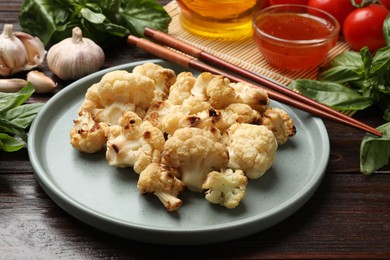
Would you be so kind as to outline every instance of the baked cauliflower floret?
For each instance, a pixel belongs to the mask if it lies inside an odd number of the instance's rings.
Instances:
[[[200,74],[197,78],[193,87],[192,92],[191,90],[192,95],[206,100],[210,103],[212,107],[216,109],[220,109],[224,108],[230,104],[235,103],[237,99],[235,91],[232,87],[229,86],[230,82],[229,79],[225,78],[220,75],[214,75],[208,72],[205,72]]]
[[[162,164],[156,163],[151,163],[141,172],[137,184],[137,186],[141,193],[152,193],[157,196],[164,206],[168,211],[175,211],[181,206],[182,202],[177,196],[185,189],[185,185],[180,179],[176,178],[171,167]]]
[[[264,125],[273,132],[277,140],[278,144],[282,144],[286,142],[288,138],[293,136],[296,134],[296,130],[294,122],[286,111],[280,108],[275,107],[271,108],[271,107],[264,112],[261,124]]]
[[[202,188],[202,185],[208,173],[214,170],[219,170],[226,167],[228,160],[228,152],[225,145],[219,142],[218,139],[220,135],[217,129],[207,130],[197,128],[187,127],[176,130],[172,136],[166,141],[162,155],[162,162],[179,170],[180,178],[189,190],[201,192]]]
[[[233,124],[238,123],[260,124],[262,118],[259,112],[253,109],[248,105],[240,103],[234,103],[229,105],[224,109],[217,109],[211,108],[192,115],[187,116],[183,119],[180,120],[180,126],[185,127],[195,127],[199,128],[206,129],[213,127],[217,128],[222,133]]]
[[[94,153],[103,149],[106,143],[105,130],[107,124],[95,122],[92,117],[88,110],[81,110],[79,113],[79,117],[75,120],[70,132],[70,142],[73,147],[82,152],[89,153]]]
[[[260,113],[263,113],[269,106],[269,100],[267,92],[248,83],[244,82],[238,82],[236,83],[231,83],[230,85],[235,91],[237,99],[237,103],[243,103],[248,105]]]
[[[156,87],[154,93],[154,100],[160,101],[164,100],[168,97],[170,86],[175,83],[176,79],[176,75],[174,71],[170,69],[166,68],[154,63],[147,62],[141,65],[137,66],[133,69],[133,73],[138,73],[147,77],[151,79],[155,82]]]
[[[205,197],[208,201],[215,204],[219,204],[229,209],[237,207],[241,201],[245,196],[248,179],[244,174],[242,170],[236,170],[228,169],[224,172],[213,171],[208,174],[206,179],[202,186],[202,188],[207,190]]]
[[[147,113],[144,118],[144,121],[148,121],[154,126],[160,129],[163,133],[167,133],[168,135],[172,135],[177,129],[181,127],[181,120],[187,116],[191,112],[185,109],[179,105],[174,105],[166,99],[165,101],[161,101],[153,102]]]
[[[118,124],[119,119],[126,111],[132,111],[136,113],[141,117],[145,115],[154,97],[155,85],[154,81],[149,78],[138,73],[132,73],[122,70],[116,70],[105,74],[100,81],[100,82],[93,85],[87,90],[84,103],[82,104],[81,109],[88,109],[91,113],[95,121],[108,123],[109,124],[114,125]]]
[[[119,120],[119,125],[114,125],[106,128],[107,144],[106,159],[110,165],[120,167],[128,167],[133,166],[135,172],[139,173],[147,167],[151,162],[160,162],[160,155],[163,150],[165,141],[163,133],[157,128],[153,126],[148,122],[143,122],[139,116],[133,112],[126,112]]]
[[[236,123],[227,130],[224,139],[229,151],[229,160],[228,167],[236,170],[241,169],[249,179],[255,179],[261,177],[272,165],[278,145],[273,133],[266,127],[262,125],[254,125],[243,123]]]
[[[196,79],[191,72],[182,72],[177,75],[176,82],[170,87],[168,99],[172,104],[177,105],[181,105],[185,99],[190,98],[188,97],[192,96],[191,91],[195,83]]]

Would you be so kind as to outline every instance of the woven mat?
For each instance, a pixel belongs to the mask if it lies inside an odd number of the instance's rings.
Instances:
[[[277,68],[267,63],[255,44],[251,38],[238,41],[228,41],[212,39],[194,35],[183,29],[179,21],[180,9],[176,1],[171,1],[164,7],[168,13],[172,18],[172,21],[169,26],[169,34],[188,43],[214,55],[253,72],[260,74],[286,85],[297,78],[316,79],[318,72],[318,68],[306,69],[308,70],[291,71]],[[336,45],[330,52],[327,59],[323,63],[322,65],[338,54],[350,49],[349,48],[346,43],[339,41]]]

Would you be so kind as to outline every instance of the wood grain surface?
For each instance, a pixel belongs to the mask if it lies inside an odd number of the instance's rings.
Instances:
[[[49,198],[40,186],[35,177],[26,150],[13,153],[0,152],[0,259],[136,259],[153,258],[234,259],[339,258],[352,258],[377,259],[390,258],[390,171],[388,167],[370,176],[364,176],[359,171],[359,150],[360,142],[364,135],[361,131],[328,121],[324,121],[329,135],[331,152],[326,174],[319,188],[311,199],[292,216],[280,223],[262,232],[234,241],[203,246],[163,246],[137,242],[116,237],[93,228],[81,222],[64,211]],[[106,50],[106,60],[104,68],[134,61],[155,58],[147,53],[119,42],[113,47]],[[20,0],[11,0],[0,2],[0,28],[5,23],[13,23],[17,29]],[[374,126],[384,123],[379,112],[373,108],[356,114],[355,118]],[[33,101],[47,101],[50,95],[34,96]],[[66,87],[69,82],[60,82],[60,88]],[[163,5],[169,1],[160,1]],[[43,69],[47,71],[46,64]]]

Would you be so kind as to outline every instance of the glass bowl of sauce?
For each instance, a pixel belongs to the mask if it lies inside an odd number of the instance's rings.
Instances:
[[[310,7],[303,5],[294,5],[284,4],[271,6],[260,11],[254,15],[252,24],[254,31],[253,35],[255,42],[266,60],[271,64],[277,67],[285,69],[294,70],[306,69],[318,66],[325,60],[329,52],[336,44],[339,36],[340,26],[337,20],[330,14],[319,9]]]

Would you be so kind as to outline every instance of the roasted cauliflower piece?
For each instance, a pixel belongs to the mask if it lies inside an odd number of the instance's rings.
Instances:
[[[142,171],[151,163],[156,162],[156,163],[160,162],[160,157],[164,147],[165,139],[163,133],[157,128],[151,125],[151,123],[142,120],[138,115],[130,111],[124,114],[119,120],[119,125],[114,125],[106,128],[105,132],[107,139],[106,159],[110,165],[118,167],[133,167],[135,172],[139,174]]]
[[[244,197],[245,197],[248,180],[244,174],[242,170],[237,170],[227,169],[223,172],[213,171],[208,174],[206,179],[202,186],[203,189],[207,190],[205,194],[205,198],[210,202],[215,204],[219,204],[227,208],[231,209],[237,207]]]
[[[229,154],[229,160],[228,167],[237,170],[242,170],[249,179],[256,179],[264,175],[265,172],[272,166],[278,146],[276,139],[272,132],[265,126],[261,125],[254,125],[243,123],[235,123],[226,132],[224,138]]]
[[[81,110],[89,110],[96,122],[103,122],[112,125],[117,125],[119,119],[125,112],[130,111],[137,113],[142,118],[145,114],[155,96],[154,92],[156,88],[155,86],[155,82],[149,78],[138,73],[132,73],[122,70],[118,70],[109,72],[103,76],[99,83],[93,84],[87,91],[84,102],[81,107]]]
[[[274,107],[270,107],[264,112],[261,124],[264,125],[273,132],[275,137],[277,141],[280,145],[286,142],[288,138],[294,136],[296,133],[295,123],[294,122],[286,111],[280,108]]]
[[[228,152],[225,145],[219,142],[220,135],[217,129],[208,130],[190,127],[187,127],[176,130],[172,136],[166,141],[162,155],[162,163],[166,164],[174,168],[178,169],[181,179],[189,190],[200,192],[202,189],[202,185],[208,173],[214,170],[219,170],[226,167],[228,162]]]
[[[216,109],[222,109],[232,103],[235,103],[237,99],[235,91],[230,85],[230,80],[220,75],[214,75],[208,72],[204,72],[199,75],[196,80],[191,92],[193,96],[199,97],[210,102],[211,106]]]
[[[154,101],[160,101],[165,100],[168,96],[170,87],[175,83],[176,79],[176,75],[174,71],[170,69],[166,68],[154,63],[148,62],[141,65],[137,66],[133,69],[133,73],[138,73],[147,77],[151,79],[155,82]]]
[[[266,111],[266,110],[269,106],[269,100],[267,92],[248,83],[244,82],[238,82],[236,83],[231,83],[230,85],[235,91],[237,100],[236,103],[243,103],[248,105],[260,113],[262,113]]]
[[[70,143],[73,147],[82,152],[89,153],[94,153],[99,151],[103,149],[107,141],[105,135],[105,129],[107,125],[103,123],[99,123],[93,120],[91,113],[87,110],[81,110],[77,119],[72,122],[74,122],[70,132]]]
[[[175,177],[174,173],[174,169],[168,166],[162,164],[156,163],[151,163],[141,172],[137,184],[137,186],[141,193],[152,193],[157,196],[164,206],[168,211],[175,211],[182,205],[182,201],[177,197],[185,189],[185,185],[182,181]]]
[[[177,75],[177,77],[175,83],[171,86],[169,90],[168,101],[175,105],[179,105],[183,104],[183,101],[188,98],[192,96],[191,91],[195,83],[196,79],[191,72],[182,72]]]

